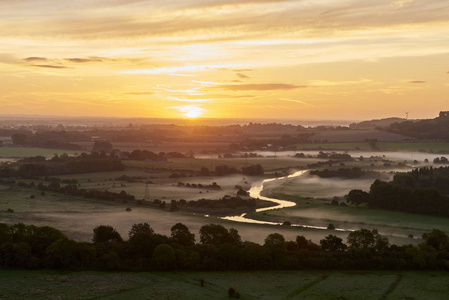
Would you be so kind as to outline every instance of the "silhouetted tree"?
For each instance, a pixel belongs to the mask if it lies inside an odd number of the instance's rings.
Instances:
[[[329,235],[324,238],[325,239],[320,240],[320,244],[323,251],[328,251],[333,252],[342,251],[346,250],[347,246],[344,244],[342,239],[341,238],[334,235]]]
[[[176,243],[185,246],[193,246],[195,242],[195,235],[189,231],[188,227],[182,223],[178,223],[171,227],[171,237],[174,243]]]
[[[102,225],[95,227],[93,230],[94,233],[93,238],[93,242],[96,243],[100,243],[107,244],[115,242],[122,242],[123,240],[119,233],[111,226],[107,225]]]

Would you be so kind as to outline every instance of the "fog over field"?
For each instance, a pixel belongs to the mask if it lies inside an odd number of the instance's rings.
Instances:
[[[360,157],[364,157],[365,159],[369,159],[371,157],[379,157],[384,159],[388,159],[398,161],[407,161],[411,163],[414,160],[418,160],[418,162],[422,162],[427,158],[431,164],[433,159],[437,157],[445,156],[449,156],[449,154],[426,153],[422,152],[410,151],[367,151],[347,150],[343,151],[339,150],[297,150],[295,151],[256,151],[255,153],[265,156],[274,157],[272,156],[283,157],[292,157],[298,153],[304,153],[307,157],[307,155],[314,156],[318,155],[320,151],[327,153],[346,153],[352,156],[351,157],[356,159]]]
[[[304,235],[317,242],[330,233],[325,230],[311,230],[303,228],[293,228],[281,226],[245,224],[223,220],[218,218],[179,212],[169,212],[156,209],[133,207],[131,212],[125,211],[126,205],[111,205],[107,203],[85,201],[51,196],[45,200],[41,199],[40,208],[30,201],[24,201],[26,195],[23,195],[21,206],[16,206],[9,203],[5,204],[4,200],[0,200],[1,207],[8,205],[17,211],[13,214],[2,213],[2,222],[13,224],[21,222],[38,226],[45,226],[50,225],[60,230],[70,238],[80,241],[91,241],[94,228],[100,225],[111,225],[119,232],[124,239],[128,239],[128,233],[133,224],[146,222],[158,233],[170,236],[170,228],[178,222],[185,224],[196,237],[199,242],[199,230],[201,226],[212,223],[222,224],[227,228],[237,228],[242,239],[263,244],[265,237],[274,232],[278,232],[284,235],[286,239],[293,240],[299,235]]]
[[[328,178],[321,178],[317,176],[311,176],[306,174],[303,176],[295,178],[288,181],[280,182],[273,181],[264,185],[264,190],[263,194],[267,195],[271,193],[276,193],[283,194],[281,193],[289,194],[293,192],[299,197],[331,198],[335,196],[340,197],[347,195],[351,189],[369,190],[370,187],[374,180],[373,178],[358,179]]]

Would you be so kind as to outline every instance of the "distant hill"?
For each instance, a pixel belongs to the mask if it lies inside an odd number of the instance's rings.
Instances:
[[[384,130],[390,132],[414,137],[418,139],[429,140],[440,140],[449,141],[449,114],[442,113],[439,114],[441,115],[435,119],[431,119],[408,121],[404,121],[400,123],[395,123],[388,126],[381,128]]]
[[[406,121],[405,119],[396,117],[390,117],[392,118],[377,119],[359,122],[360,123],[353,123],[348,126],[352,129],[372,129],[382,127],[387,127],[395,123],[400,123]]]
[[[364,142],[368,139],[376,140],[380,142],[398,142],[411,140],[410,136],[403,135],[385,131],[381,130],[371,129],[353,129],[349,130],[339,130],[319,131],[309,138],[312,140],[324,141],[332,143],[339,142],[343,143],[352,142]]]

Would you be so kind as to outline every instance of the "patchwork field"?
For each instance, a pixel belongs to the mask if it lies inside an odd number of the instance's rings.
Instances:
[[[303,235],[317,243],[333,231],[270,225],[247,224],[229,221],[218,218],[180,212],[169,212],[153,208],[144,207],[117,202],[111,202],[91,200],[49,193],[44,196],[38,195],[33,190],[19,189],[14,190],[6,189],[0,189],[0,215],[1,222],[9,224],[21,223],[55,227],[60,230],[70,238],[80,241],[90,241],[95,227],[99,225],[112,225],[126,239],[133,224],[147,222],[158,233],[169,235],[171,226],[179,222],[184,224],[199,238],[199,230],[201,226],[212,223],[221,224],[228,228],[236,228],[243,239],[263,244],[265,237],[274,232],[279,232],[288,240],[293,240],[299,235]],[[132,208],[131,212],[125,211],[128,206]],[[14,213],[5,212],[9,207]],[[31,194],[36,194],[34,199],[29,198]]]
[[[303,167],[308,164],[315,163],[319,161],[324,161],[323,159],[307,158],[300,159],[291,157],[286,157],[278,158],[274,157],[252,158],[234,158],[230,159],[208,158],[204,157],[204,158],[193,159],[175,158],[169,159],[167,163],[160,163],[144,161],[124,161],[125,166],[132,168],[162,169],[183,170],[192,170],[199,171],[203,166],[210,170],[214,170],[216,166],[225,165],[240,169],[255,164],[259,164],[267,171],[277,170],[292,167]]]
[[[73,272],[0,270],[0,299],[163,299],[229,299],[228,289],[232,287],[239,293],[241,299],[355,299],[447,299],[449,274],[445,272],[339,272],[335,271],[323,272],[315,271],[225,272],[127,273]],[[204,287],[199,283],[204,279]]]
[[[10,190],[6,187],[0,187],[0,209],[13,209],[15,213],[0,212],[1,222],[12,223],[23,222],[28,224],[47,225],[60,229],[71,238],[83,241],[90,241],[92,234],[92,229],[99,225],[113,225],[125,239],[132,225],[141,222],[148,222],[158,233],[169,234],[170,227],[179,222],[185,223],[196,235],[201,226],[211,223],[218,223],[238,229],[242,239],[262,243],[268,234],[278,232],[284,235],[287,240],[294,240],[297,235],[303,235],[317,243],[328,234],[336,234],[345,240],[348,232],[283,226],[240,223],[217,218],[182,212],[171,212],[134,205],[131,212],[124,211],[130,204],[118,202],[107,202],[48,193],[42,197],[37,190],[20,189]],[[265,152],[262,158],[243,158],[227,159],[209,158],[187,159],[171,159],[165,164],[143,161],[125,161],[126,171],[65,175],[57,176],[61,179],[76,179],[80,188],[111,191],[116,192],[125,191],[142,200],[145,196],[145,182],[150,179],[149,190],[150,200],[159,199],[169,204],[172,199],[196,200],[201,198],[218,199],[226,195],[236,195],[236,184],[248,189],[253,181],[261,179],[241,175],[221,176],[191,176],[188,170],[199,171],[203,166],[213,170],[218,165],[226,164],[239,169],[252,164],[261,164],[268,173],[278,172],[282,174],[284,169],[304,168],[308,164],[324,161],[316,158],[297,158],[291,157],[297,152],[279,153],[279,157],[271,157],[270,152]],[[279,222],[289,221],[294,224],[300,224],[327,227],[330,222],[337,227],[349,230],[364,228],[375,229],[389,237],[390,241],[397,244],[417,243],[421,240],[407,238],[410,233],[416,238],[436,227],[449,232],[449,223],[446,219],[351,207],[337,207],[329,205],[330,201],[317,200],[322,198],[342,197],[354,188],[368,190],[374,178],[353,180],[333,179],[322,179],[315,177],[302,176],[288,180],[271,182],[265,186],[263,195],[297,202],[297,207],[270,211],[249,215],[257,220]],[[416,158],[422,162],[425,158],[432,159],[436,154],[409,152],[370,152],[356,151],[350,153],[354,157],[365,156],[363,161],[345,162],[344,168],[357,167],[382,171],[389,176],[389,172],[396,169],[411,170],[409,163],[400,167],[397,163]],[[223,188],[218,190],[178,187],[178,182],[207,185],[215,182]],[[186,177],[176,178],[168,178],[172,173],[186,171]],[[381,159],[388,159],[394,162],[391,167],[385,167]],[[118,179],[123,175],[136,178],[134,182]],[[339,163],[332,166],[324,166],[321,168],[337,169],[342,167]],[[310,151],[305,155],[316,155],[319,151]],[[376,155],[376,161],[368,158]],[[35,194],[35,198],[31,199],[30,194]]]

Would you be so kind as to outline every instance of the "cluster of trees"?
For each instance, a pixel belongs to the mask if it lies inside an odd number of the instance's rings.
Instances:
[[[79,188],[77,184],[74,183],[62,185],[60,184],[60,180],[51,180],[49,184],[47,185],[41,182],[36,185],[33,181],[26,186],[32,188],[36,187],[38,190],[45,191],[49,191],[66,194],[66,195],[79,196],[87,198],[104,200],[111,201],[120,201],[131,202],[135,200],[135,196],[129,194],[125,191],[118,192],[113,192],[101,190],[90,190]],[[20,185],[20,181],[18,184]]]
[[[205,199],[193,200],[189,201],[187,205],[197,207],[202,207],[214,209],[219,208],[230,208],[235,209],[241,207],[247,207],[255,210],[256,204],[256,199],[252,198],[247,199],[243,199],[238,196],[234,197],[228,195],[220,199],[216,200]]]
[[[235,174],[240,173],[238,169],[234,167],[230,167],[227,165],[219,165],[215,167],[215,175],[218,176],[222,176],[231,174]]]
[[[433,163],[438,164],[449,164],[449,160],[446,157],[442,156],[441,158],[437,157],[433,160]]]
[[[143,150],[137,149],[138,150],[134,150],[131,152],[122,152],[122,154],[123,158],[133,160],[145,160],[160,161],[169,158],[186,158],[186,155],[183,154],[179,152],[165,152],[155,153],[147,150]]]
[[[178,182],[177,186],[180,187],[197,188],[201,189],[216,190],[221,190],[221,186],[214,182],[211,184],[202,184],[188,183]]]
[[[242,167],[242,173],[243,175],[254,176],[260,176],[264,174],[264,170],[262,166],[259,164],[255,164],[257,165],[251,165],[247,167]]]
[[[170,236],[155,233],[148,223],[133,224],[126,241],[112,226],[102,225],[94,228],[92,242],[88,243],[73,241],[54,228],[20,224],[12,225],[0,224],[0,266],[16,268],[45,268],[91,270],[115,270],[138,271],[165,270],[232,270],[301,269],[424,269],[449,269],[449,236],[437,228],[425,235],[422,243],[417,246],[411,245],[398,246],[389,244],[389,240],[366,229],[357,230],[348,234],[346,245],[339,236],[329,235],[316,244],[302,236],[297,236],[294,241],[288,241],[279,233],[268,234],[263,245],[242,240],[236,228],[227,229],[221,225],[211,224],[202,226],[199,231],[199,240],[197,244],[195,235],[182,223],[178,223],[171,227]]]
[[[330,159],[340,161],[346,161],[353,160],[353,158],[351,156],[351,155],[344,153],[331,153],[329,154],[322,151],[320,151],[317,156],[317,158],[326,159]]]
[[[125,181],[129,183],[138,182],[144,182],[153,183],[150,181],[148,181],[146,177],[136,176],[129,176],[125,174],[120,176],[116,178],[115,179],[115,180],[120,181]]]
[[[242,174],[250,176],[259,176],[264,174],[264,172],[263,168],[260,164],[252,165],[251,165],[247,167],[242,167],[241,173],[237,168],[231,167],[225,164],[226,165],[219,165],[215,167],[215,175],[218,176],[222,176],[232,174],[238,174],[242,173]]]
[[[420,139],[428,139],[445,140],[449,140],[449,131],[446,129],[449,128],[449,118],[444,116],[433,119],[417,120],[411,120],[398,123],[394,123],[382,129],[393,132]]]
[[[361,170],[361,169],[357,167],[352,167],[354,168],[341,168],[337,170],[330,170],[326,169],[322,170],[313,170],[309,172],[311,173],[309,174],[318,176],[322,178],[330,178],[334,177],[349,178],[358,178],[366,174],[367,173]]]
[[[443,167],[437,168],[429,167],[425,167],[402,173],[397,173],[391,182],[376,180],[371,186],[369,192],[358,190],[351,190],[346,197],[348,202],[355,205],[366,204],[370,207],[421,214],[449,217],[449,198],[447,195],[449,192],[449,167]]]
[[[282,134],[280,139],[277,134],[270,138],[268,137],[263,139],[255,138],[246,138],[245,142],[241,143],[239,147],[233,147],[234,150],[241,150],[243,151],[248,150],[252,151],[257,150],[274,150],[282,148],[285,150],[296,150],[297,148],[296,144],[310,142],[310,138],[315,134],[312,132],[303,132],[299,133],[296,133],[292,135],[286,134]]]
[[[68,132],[63,130],[61,131],[43,131],[34,133],[30,131],[28,131],[21,133],[14,133],[11,137],[14,145],[56,149],[78,150],[82,150],[82,147],[80,145],[72,143],[72,141],[89,141],[89,137],[84,134],[74,131]]]
[[[238,195],[234,197],[229,195],[226,195],[220,199],[213,200],[204,198],[197,200],[192,200],[188,201],[184,199],[176,200],[171,200],[169,206],[167,206],[165,201],[159,199],[155,199],[152,201],[139,200],[135,201],[137,204],[156,207],[160,209],[167,209],[171,212],[180,210],[185,211],[194,212],[212,215],[226,215],[247,212],[254,211],[256,207],[256,199],[252,198],[247,199],[243,199]]]
[[[59,175],[66,174],[83,173],[109,171],[119,171],[124,170],[124,166],[120,160],[114,156],[110,156],[104,153],[93,152],[92,154],[83,153],[78,156],[68,156],[67,154],[57,155],[50,159],[40,156],[22,159],[18,163],[18,168],[13,167],[5,167],[2,169],[9,169],[9,172],[3,171],[8,176],[17,177],[34,178],[32,177]]]
[[[392,183],[399,186],[407,188],[433,188],[437,190],[444,195],[449,195],[449,167],[441,167],[437,168],[429,167],[425,167],[421,168],[418,168],[408,172],[398,173],[393,177]]]
[[[366,204],[372,208],[377,208],[398,211],[413,213],[449,217],[449,197],[442,196],[436,189],[417,188],[413,189],[401,187],[381,180],[377,180],[371,185],[369,193],[359,190],[351,190],[346,197],[348,202],[355,205]]]

